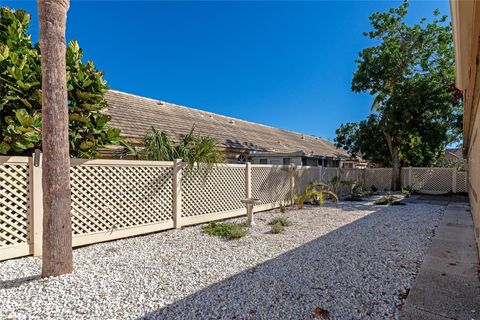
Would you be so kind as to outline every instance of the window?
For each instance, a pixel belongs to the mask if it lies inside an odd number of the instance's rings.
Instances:
[[[291,158],[283,158],[283,165],[290,165],[291,163]]]
[[[241,163],[245,163],[246,161],[246,157],[242,154],[240,154],[237,158],[237,162]]]
[[[260,159],[260,164],[268,164],[268,159]]]

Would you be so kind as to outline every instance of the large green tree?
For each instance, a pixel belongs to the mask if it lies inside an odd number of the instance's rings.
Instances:
[[[346,123],[337,130],[336,145],[354,153],[360,153],[367,159],[393,166],[392,189],[400,188],[400,170],[402,165],[415,165],[428,166],[433,164],[442,156],[445,146],[458,139],[461,129],[462,102],[461,96],[455,86],[454,51],[451,27],[446,16],[440,16],[439,10],[435,10],[433,19],[429,22],[425,19],[409,27],[404,21],[408,10],[408,1],[396,8],[392,8],[387,12],[378,12],[371,15],[370,20],[373,30],[364,34],[377,44],[360,52],[352,82],[352,91],[357,92],[369,92],[374,98],[371,116],[366,120],[356,123]]]
[[[36,148],[41,148],[41,122],[42,93],[41,86],[42,78],[40,45],[32,43],[29,32],[30,15],[23,10],[12,10],[3,6],[0,10],[0,154],[16,155],[29,154]],[[96,69],[92,61],[84,63],[82,51],[76,41],[70,41],[66,51],[66,70],[68,98],[70,156],[75,157],[91,158],[97,155],[99,147],[119,143],[119,130],[108,126],[109,116],[101,112],[107,105],[104,95],[108,88],[102,72]]]

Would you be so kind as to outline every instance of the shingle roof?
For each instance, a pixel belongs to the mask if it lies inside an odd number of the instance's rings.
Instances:
[[[209,136],[215,139],[220,146],[262,151],[287,152],[301,151],[323,156],[349,158],[348,152],[337,148],[331,143],[323,139],[238,119],[152,99],[112,90],[105,95],[109,106],[105,113],[112,115],[111,125],[122,130],[122,136],[132,139],[139,139],[143,137],[147,129],[153,126],[163,131],[174,139],[189,132],[192,126],[195,125],[195,131],[200,134]],[[321,120],[318,125],[322,125]]]

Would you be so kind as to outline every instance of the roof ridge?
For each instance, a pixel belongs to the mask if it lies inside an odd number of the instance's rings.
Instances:
[[[170,105],[187,109],[194,110],[208,114],[218,116],[237,121],[241,121],[274,129],[295,134],[301,136],[307,136],[325,142],[334,146],[332,142],[327,139],[309,134],[294,131],[280,128],[260,123],[228,116],[208,111],[203,110],[196,108],[186,106],[161,100],[142,96],[113,89],[108,90],[114,92],[121,94],[128,95],[139,98],[150,100],[157,102],[166,103]]]

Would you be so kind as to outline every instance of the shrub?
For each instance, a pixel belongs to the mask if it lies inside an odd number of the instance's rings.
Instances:
[[[279,208],[279,209],[281,213],[285,213],[287,210],[287,209],[283,201],[281,203],[280,201]]]
[[[402,194],[404,194],[407,199],[411,194],[413,194],[414,191],[412,187],[410,186],[406,186],[401,189]]]
[[[277,234],[283,232],[285,228],[282,224],[278,223],[276,223],[271,225],[271,233],[273,234]]]
[[[35,148],[41,148],[41,103],[41,59],[39,45],[32,43],[29,32],[31,15],[22,10],[11,10],[5,7],[0,7],[0,72],[1,76],[0,87],[0,154],[15,155],[30,155]],[[96,156],[100,148],[120,142],[120,130],[108,126],[111,117],[102,112],[108,106],[105,97],[108,87],[103,77],[103,72],[97,69],[91,61],[83,62],[83,53],[77,42],[73,40],[68,43],[66,50],[66,85],[68,93],[69,131],[70,153],[71,157],[92,158]]]
[[[211,222],[202,228],[202,232],[206,233],[213,236],[217,236],[225,238],[229,240],[241,238],[247,234],[247,231],[244,224],[234,223],[219,223]]]
[[[405,203],[398,201],[391,195],[388,195],[379,199],[374,202],[375,205],[405,205]]]
[[[282,216],[272,219],[269,223],[269,225],[273,225],[271,226],[278,224],[284,227],[292,225],[291,224],[287,217]]]

